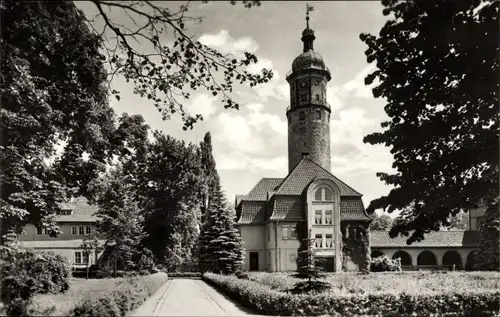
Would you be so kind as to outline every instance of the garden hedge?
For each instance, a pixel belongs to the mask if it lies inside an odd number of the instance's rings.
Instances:
[[[168,272],[168,276],[171,278],[200,278],[202,277],[202,273],[198,272]]]
[[[81,317],[108,316],[114,317],[123,316],[137,308],[148,298],[155,294],[158,290],[168,279],[168,275],[164,271],[146,276],[137,276],[124,278],[124,282],[120,284],[118,288],[98,297],[90,297],[83,300],[73,308],[70,315],[74,317]]]
[[[491,316],[496,312],[500,312],[500,290],[469,291],[464,293],[452,292],[420,294],[401,294],[397,295],[386,293],[376,293],[365,295],[337,295],[330,293],[323,293],[315,295],[296,295],[272,289],[266,286],[250,280],[239,279],[235,276],[227,276],[205,273],[202,278],[208,283],[219,289],[233,299],[238,301],[243,305],[260,313],[269,315],[314,316],[322,315],[339,316],[371,315],[384,316],[409,316],[415,313],[421,315],[480,316]]]

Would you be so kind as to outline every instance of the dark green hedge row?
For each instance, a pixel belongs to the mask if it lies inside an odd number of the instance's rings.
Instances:
[[[366,295],[338,296],[328,293],[313,295],[295,295],[271,289],[256,282],[239,279],[234,276],[225,276],[207,273],[202,278],[208,283],[212,285],[243,305],[260,313],[269,315],[314,316],[322,315],[339,316],[373,315],[382,316],[409,316],[415,313],[420,316],[430,315],[475,316],[492,316],[494,312],[500,311],[500,291],[471,291],[466,293],[412,294],[403,294],[397,295],[386,293],[377,293]]]
[[[195,278],[200,278],[202,277],[202,273],[198,272],[168,272],[169,277],[173,277],[172,278],[177,277],[181,277],[190,278],[188,277]]]
[[[168,279],[167,273],[162,272],[146,276],[138,276],[125,278],[123,283],[116,289],[112,290],[108,293],[97,297],[86,298],[73,308],[70,315],[73,317],[87,317],[102,316],[115,317],[124,316],[128,313],[137,308],[148,298],[155,294],[158,290]]]

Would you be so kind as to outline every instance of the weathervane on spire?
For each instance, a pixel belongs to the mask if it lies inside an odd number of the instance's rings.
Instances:
[[[314,10],[314,7],[309,5],[309,4],[306,3],[306,17],[307,29],[309,29],[309,12]]]

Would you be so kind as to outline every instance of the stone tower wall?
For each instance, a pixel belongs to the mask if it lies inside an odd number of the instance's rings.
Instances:
[[[331,167],[330,138],[330,112],[327,108],[320,106],[310,105],[305,107],[293,108],[287,112],[288,126],[288,144],[289,172],[302,160],[303,153],[307,153],[309,158],[330,172]]]

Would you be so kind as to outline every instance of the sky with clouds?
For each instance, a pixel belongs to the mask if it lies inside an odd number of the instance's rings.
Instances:
[[[220,100],[203,91],[195,92],[185,106],[191,114],[203,114],[204,121],[197,123],[192,131],[184,131],[179,117],[164,122],[151,102],[132,93],[132,86],[119,77],[112,83],[114,87],[122,92],[120,102],[113,98],[112,105],[117,113],[141,114],[152,128],[160,130],[178,139],[199,143],[208,130],[212,134],[214,154],[224,190],[231,202],[236,194],[245,194],[263,177],[285,177],[287,173],[287,125],[285,110],[289,103],[289,88],[285,78],[294,58],[302,52],[301,32],[305,27],[305,12],[306,2],[298,1],[263,2],[261,7],[246,9],[241,4],[233,6],[226,2],[210,2],[206,4],[190,1],[189,15],[204,17],[201,24],[187,24],[190,33],[194,35],[203,43],[226,53],[238,55],[248,51],[256,54],[260,61],[249,70],[258,72],[263,67],[273,70],[274,78],[269,83],[252,88],[235,86],[233,99],[245,105],[238,110],[225,110]],[[328,83],[327,98],[332,110],[331,131],[332,173],[362,194],[366,207],[371,200],[386,194],[390,189],[375,176],[376,172],[391,172],[392,158],[388,148],[363,143],[363,136],[381,130],[380,123],[386,120],[383,100],[373,98],[370,87],[364,86],[364,77],[376,67],[367,63],[364,53],[366,48],[358,35],[363,32],[378,34],[386,19],[382,14],[382,5],[377,1],[309,1],[314,8],[310,23],[315,32],[315,50],[322,55],[332,74],[332,80]],[[92,4],[82,2],[78,4],[89,17],[96,13]],[[174,8],[184,3],[171,1],[164,5]]]

